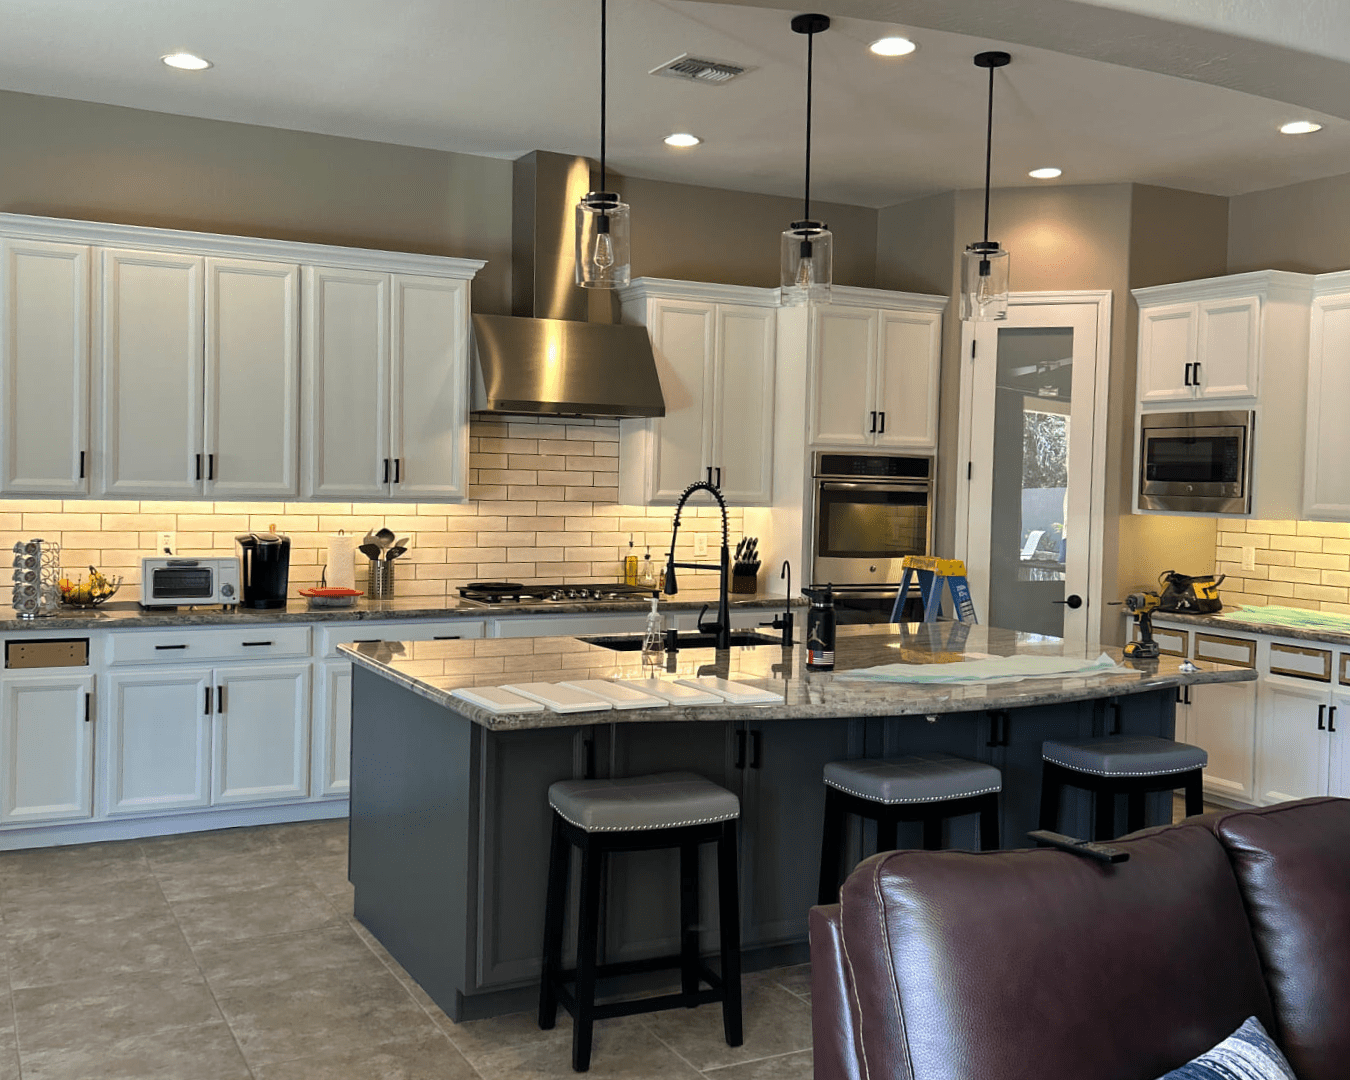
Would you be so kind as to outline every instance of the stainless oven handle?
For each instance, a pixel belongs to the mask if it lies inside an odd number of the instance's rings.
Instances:
[[[886,481],[850,481],[817,479],[821,491],[841,491],[888,492],[896,491],[907,492],[929,492],[932,485],[926,481],[908,481],[904,480]]]

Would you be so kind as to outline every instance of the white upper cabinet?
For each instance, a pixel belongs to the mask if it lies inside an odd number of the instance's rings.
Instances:
[[[306,495],[322,498],[377,498],[388,494],[393,468],[389,446],[390,381],[389,324],[389,274],[308,266],[305,270],[306,333],[304,340],[305,383],[304,445],[306,453]]]
[[[215,497],[295,497],[299,492],[299,266],[290,264],[210,258],[206,260],[204,447],[207,459],[204,492]]]
[[[719,484],[729,505],[767,505],[772,497],[776,352],[777,291],[654,279],[640,279],[621,293],[625,321],[648,326],[666,409],[665,417],[623,422],[620,479],[620,500],[635,504],[672,504],[690,483],[709,480]]]
[[[1326,520],[1350,520],[1350,424],[1346,420],[1347,405],[1350,401],[1350,272],[1320,278],[1312,307],[1303,500],[1304,517]]]
[[[832,290],[833,303],[812,310],[810,445],[832,448],[872,447],[929,450],[936,448],[942,320],[947,298],[839,287]]]
[[[88,246],[0,237],[0,436],[0,494],[80,495],[88,491],[90,332],[90,254]]]
[[[1246,296],[1228,300],[1204,301],[1199,306],[1198,349],[1192,375],[1196,397],[1200,399],[1250,398],[1258,396],[1262,299],[1257,296]]]
[[[469,359],[468,354],[469,282],[461,280],[394,274],[391,295],[391,370],[392,380],[391,454],[395,460],[394,495],[409,499],[461,499],[467,496]]]
[[[103,250],[100,340],[103,492],[110,495],[135,495],[162,498],[201,495],[205,469],[202,446],[203,358],[203,259],[161,251]]]
[[[1198,306],[1190,303],[1144,307],[1141,303],[1138,343],[1138,395],[1140,403],[1188,401],[1194,397],[1194,389],[1191,379],[1197,352]]]

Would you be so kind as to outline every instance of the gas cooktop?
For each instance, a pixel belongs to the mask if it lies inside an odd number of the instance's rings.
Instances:
[[[557,603],[613,602],[620,601],[640,603],[650,596],[651,590],[638,586],[623,584],[533,584],[529,585],[509,582],[478,582],[459,587],[458,591],[461,598],[467,602],[484,606],[542,602]]]

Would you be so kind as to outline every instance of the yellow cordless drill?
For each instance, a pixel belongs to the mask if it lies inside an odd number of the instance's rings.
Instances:
[[[1160,650],[1152,634],[1152,613],[1160,606],[1160,597],[1158,593],[1149,591],[1128,594],[1124,602],[1127,610],[1133,613],[1139,630],[1139,640],[1127,643],[1122,651],[1125,659],[1152,659],[1160,656]]]

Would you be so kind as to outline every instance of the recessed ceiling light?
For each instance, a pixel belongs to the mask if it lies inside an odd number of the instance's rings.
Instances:
[[[1055,167],[1044,167],[1031,170],[1028,174],[1031,178],[1040,179],[1051,179],[1056,178],[1062,175],[1062,169]]]
[[[1294,121],[1281,125],[1280,130],[1281,133],[1289,135],[1295,135],[1312,133],[1322,129],[1322,124],[1310,121]]]
[[[698,137],[689,133],[674,133],[664,138],[665,144],[674,147],[692,147],[700,144],[702,140]]]
[[[211,68],[213,64],[208,60],[194,54],[180,51],[167,54],[161,57],[162,62],[166,65],[177,69],[195,71]]]
[[[903,56],[914,52],[917,47],[913,41],[903,37],[894,36],[880,39],[871,43],[869,48],[874,54],[889,57]]]

